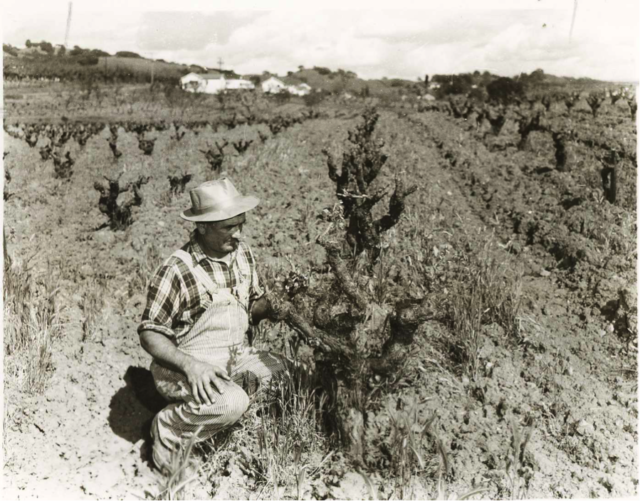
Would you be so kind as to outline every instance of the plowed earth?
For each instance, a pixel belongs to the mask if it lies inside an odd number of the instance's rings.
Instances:
[[[152,156],[143,156],[133,135],[120,130],[118,145],[124,156],[113,161],[107,142],[108,128],[89,140],[84,149],[72,141],[66,145],[76,162],[70,182],[54,180],[52,161],[42,162],[36,149],[5,133],[4,146],[12,196],[5,204],[4,223],[9,251],[15,260],[33,256],[37,272],[58,276],[64,325],[62,336],[54,340],[51,375],[43,395],[28,395],[24,390],[24,358],[5,356],[4,421],[4,499],[132,498],[157,493],[159,485],[144,444],[150,420],[163,403],[154,392],[148,369],[150,359],[139,346],[136,330],[144,305],[145,280],[159,262],[186,241],[191,227],[177,216],[189,205],[188,193],[169,197],[167,176],[183,171],[194,175],[188,189],[212,177],[201,151],[217,140],[246,138],[256,140],[244,155],[230,155],[224,166],[242,193],[256,194],[263,202],[249,216],[246,235],[263,267],[273,273],[289,270],[287,257],[304,271],[323,264],[323,254],[312,241],[323,230],[315,215],[335,202],[335,188],[328,179],[323,147],[338,154],[357,119],[322,118],[294,126],[261,144],[256,129],[268,134],[266,126],[241,126],[229,131],[188,131],[179,143],[166,131],[146,134],[158,138]],[[528,497],[613,497],[637,495],[637,401],[634,383],[616,371],[636,364],[634,342],[628,343],[605,308],[623,287],[635,291],[635,240],[627,257],[618,252],[610,268],[602,268],[596,256],[565,267],[544,238],[519,233],[516,221],[535,216],[558,228],[569,209],[560,208],[562,190],[550,188],[573,177],[554,170],[552,149],[545,148],[489,150],[468,124],[436,112],[399,114],[383,111],[377,132],[385,141],[389,159],[379,183],[389,183],[396,171],[420,187],[408,200],[406,213],[390,240],[398,256],[420,251],[421,234],[431,232],[430,246],[445,250],[452,233],[480,243],[491,237],[503,246],[505,259],[512,256],[523,271],[521,324],[524,341],[515,343],[496,325],[486,326],[480,351],[481,369],[475,382],[433,360],[438,340],[453,334],[435,320],[425,323],[419,331],[418,384],[398,389],[396,394],[427,399],[426,409],[438,411],[438,434],[449,451],[452,465],[450,490],[460,493],[482,484],[491,486],[485,497],[504,496],[494,482],[510,443],[508,417],[535,416],[535,428],[525,460],[533,472]],[[152,178],[143,188],[144,202],[134,213],[134,223],[127,231],[95,230],[106,221],[98,209],[94,181],[123,172],[124,183],[144,173]],[[104,301],[96,332],[83,341],[81,298],[96,287]],[[210,490],[211,497],[246,499],[258,495],[252,482],[236,469],[224,485]],[[320,496],[357,498],[367,495],[360,477],[346,470]],[[418,492],[417,497],[433,496],[434,490]],[[635,211],[633,221],[628,234],[635,239]],[[592,237],[574,234],[588,245]]]

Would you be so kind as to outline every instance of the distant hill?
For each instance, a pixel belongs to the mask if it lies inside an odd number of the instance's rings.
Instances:
[[[145,58],[133,52],[122,51],[112,55],[98,49],[83,49],[77,46],[68,50],[59,45],[54,48],[47,42],[39,42],[22,49],[3,44],[3,64],[5,79],[31,77],[57,78],[72,81],[92,80],[106,82],[150,82],[152,77],[157,82],[177,85],[180,77],[192,72],[203,73],[213,70],[197,64],[189,65]],[[298,71],[281,76],[266,71],[259,75],[242,75],[246,78],[263,81],[272,76],[282,79],[287,84],[292,85],[305,82],[313,88],[336,94],[346,93],[363,96],[384,96],[417,95],[430,92],[442,97],[449,94],[474,92],[481,95],[488,84],[501,77],[485,71],[453,75],[430,75],[429,83],[439,83],[439,89],[429,89],[422,76],[415,80],[388,78],[365,80],[348,70],[319,67],[308,68],[300,67]],[[523,83],[528,92],[571,90],[584,91],[620,87],[625,83],[605,82],[587,78],[558,77],[537,70],[529,74],[522,74],[512,79]],[[227,78],[238,78],[237,74],[232,70],[221,70]]]
[[[61,80],[74,81],[92,80],[106,82],[126,82],[137,83],[150,82],[152,73],[154,81],[165,83],[177,84],[180,77],[191,72],[204,72],[207,68],[197,65],[188,65],[148,59],[131,52],[118,52],[119,56],[113,56],[101,50],[76,48],[69,50],[57,48],[55,53],[48,53],[35,46],[22,49],[3,44],[3,67],[5,79],[40,78],[57,78]]]

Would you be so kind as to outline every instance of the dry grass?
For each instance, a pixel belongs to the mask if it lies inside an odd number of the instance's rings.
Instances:
[[[33,257],[20,260],[13,259],[11,267],[5,270],[4,283],[4,328],[5,374],[17,378],[21,387],[28,393],[42,393],[53,368],[51,357],[51,341],[61,333],[60,312],[56,299],[59,291],[58,277],[53,274],[50,265],[45,274],[36,278],[33,271],[34,266]]]
[[[82,327],[83,334],[82,337],[82,342],[91,341],[100,341],[99,329],[100,327],[100,320],[102,316],[102,311],[104,307],[104,288],[94,281],[89,284],[82,298],[80,305],[83,314]]]
[[[257,494],[257,499],[309,498],[311,494],[309,488],[313,480],[317,480],[333,452],[329,451],[327,438],[321,431],[321,415],[319,410],[325,403],[318,397],[308,372],[299,365],[292,364],[288,371],[273,380],[270,386],[252,395],[252,406],[240,424],[220,433],[200,445],[203,455],[203,473],[209,478],[219,478],[231,471],[243,472],[245,482],[241,487]]]
[[[198,436],[202,428],[200,426],[192,435],[181,450],[174,452],[171,459],[170,470],[165,482],[155,499],[182,500],[191,498],[188,492],[188,485],[198,480],[198,469],[197,461],[194,457],[193,450],[198,438]]]
[[[464,276],[459,277],[449,303],[448,320],[456,338],[453,348],[454,354],[464,366],[467,373],[475,380],[478,374],[479,365],[478,354],[482,344],[482,325],[495,323],[503,327],[506,333],[518,339],[520,334],[519,316],[521,307],[521,272],[513,273],[509,271],[513,263],[498,261],[490,252],[491,241],[488,241],[479,256],[465,255],[466,264]]]
[[[322,408],[322,402],[316,402],[316,392],[309,373],[299,365],[292,365],[288,371],[280,377],[274,379],[270,387],[261,395],[257,396],[258,410],[254,424],[258,444],[257,453],[243,450],[242,467],[247,475],[256,479],[258,485],[262,484],[262,490],[270,492],[269,498],[282,498],[286,492],[295,492],[297,498],[308,497],[308,493],[304,492],[305,478],[310,477],[319,471],[322,462],[314,468],[308,458],[316,453],[321,455],[326,438],[319,432],[321,428],[320,417],[316,407]]]
[[[505,463],[505,473],[506,485],[505,494],[508,499],[525,499],[532,474],[525,466],[525,452],[534,430],[533,421],[529,420],[521,432],[520,428],[514,417],[510,422],[511,436],[508,453]]]
[[[141,252],[139,257],[131,279],[128,284],[128,293],[131,298],[134,294],[146,293],[150,280],[158,266],[162,264],[162,257],[161,252],[155,242],[152,242],[145,247],[144,252]]]

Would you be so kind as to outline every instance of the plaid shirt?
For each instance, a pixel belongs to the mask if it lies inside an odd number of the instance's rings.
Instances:
[[[149,330],[161,333],[171,338],[177,338],[186,333],[195,323],[207,307],[207,297],[197,285],[197,279],[181,259],[172,256],[157,269],[149,285],[146,305],[138,331]],[[231,256],[231,266],[223,260],[210,258],[204,253],[193,232],[188,243],[181,249],[190,253],[195,263],[199,263],[219,288],[234,288],[241,279],[241,275],[251,276],[249,303],[249,312],[252,303],[264,294],[256,270],[254,257],[249,247],[241,242],[236,250]]]

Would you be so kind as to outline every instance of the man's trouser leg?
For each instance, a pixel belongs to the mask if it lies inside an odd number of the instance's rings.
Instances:
[[[224,395],[216,394],[216,401],[211,405],[198,405],[190,394],[181,396],[181,400],[170,404],[155,417],[152,425],[153,449],[154,463],[161,469],[170,465],[172,452],[179,449],[199,427],[203,427],[198,435],[198,440],[203,440],[232,425],[240,419],[249,406],[249,397],[240,385],[247,378],[259,381],[259,389],[265,388],[272,376],[286,369],[281,358],[268,352],[246,348],[238,356],[234,363],[218,361],[217,365],[228,369],[233,382],[224,383]],[[159,390],[168,400],[176,400],[176,394],[166,391],[162,384],[157,385]]]

